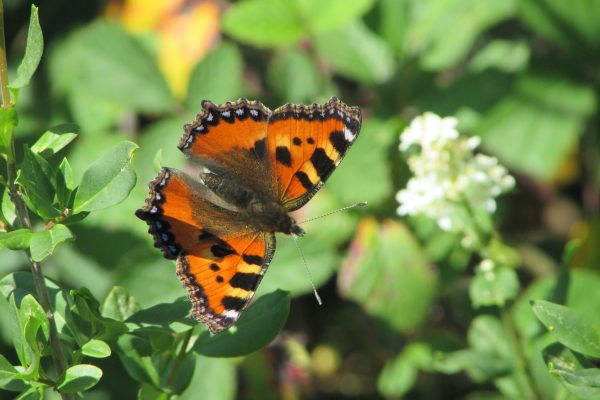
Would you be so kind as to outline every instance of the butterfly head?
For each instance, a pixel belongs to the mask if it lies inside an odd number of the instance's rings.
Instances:
[[[296,221],[291,218],[290,219],[292,223],[290,230],[290,233],[295,236],[300,237],[304,236],[305,232],[299,225],[297,225]]]

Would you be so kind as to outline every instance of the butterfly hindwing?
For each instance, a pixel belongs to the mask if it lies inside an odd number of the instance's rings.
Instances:
[[[164,168],[150,185],[150,193],[143,208],[137,211],[137,216],[146,221],[156,244],[163,252],[166,258],[177,259],[177,274],[186,288],[193,306],[192,315],[197,319],[207,324],[212,333],[223,330],[235,322],[252,297],[272,257],[275,247],[274,235],[253,229],[243,222],[235,212],[220,206],[210,200],[210,192],[200,184],[180,171]]]
[[[275,249],[275,236],[271,233],[259,233],[247,236],[208,238],[189,253],[177,259],[177,274],[183,283],[193,304],[192,316],[208,325],[209,329],[213,332],[217,332],[227,328],[235,323],[252,298],[267,268]]]
[[[350,107],[334,97],[325,104],[314,104],[310,106],[287,104],[275,110],[270,117],[267,130],[268,150],[270,161],[276,176],[276,190],[279,198],[288,211],[296,210],[306,203],[318,190],[335,169],[357,137],[361,126],[361,115],[358,107]]]

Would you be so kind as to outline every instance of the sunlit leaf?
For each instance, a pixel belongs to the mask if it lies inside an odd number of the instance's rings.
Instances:
[[[13,136],[13,132],[18,123],[18,118],[16,110],[12,107],[8,108],[0,108],[0,155],[12,161],[13,156],[13,152],[11,146]]]
[[[96,385],[102,376],[102,370],[94,365],[86,364],[80,364],[68,368],[65,372],[59,383],[58,388],[59,391],[67,393],[75,393],[87,390]]]
[[[30,244],[31,238],[33,234],[30,229],[18,229],[13,231],[5,232],[0,232],[0,248],[5,247],[12,250],[21,250],[28,249]]]
[[[380,37],[370,31],[362,21],[355,21],[341,28],[323,33],[316,37],[316,48],[319,56],[328,62],[336,72],[343,76],[369,84],[382,83],[388,80],[394,72],[395,63],[391,51]]]
[[[83,355],[95,358],[105,358],[111,356],[111,350],[108,344],[101,340],[97,339],[93,339],[83,344],[81,351]]]
[[[50,157],[62,149],[77,137],[78,126],[71,124],[63,124],[52,128],[44,133],[31,147],[31,151],[39,154],[46,158]]]
[[[69,228],[61,224],[56,224],[50,229],[34,233],[31,239],[30,247],[32,259],[35,261],[41,261],[48,256],[53,253],[56,247],[66,241],[75,239]]]
[[[119,203],[124,200],[135,185],[136,181],[136,174],[131,164],[134,154],[138,147],[135,143],[129,142],[122,142],[117,145],[111,150],[93,163],[84,173],[81,183],[75,196],[73,207],[73,212],[78,213],[82,211],[91,211],[111,206]]]
[[[537,300],[532,302],[532,307],[533,311],[538,318],[557,339],[562,344],[580,353],[593,357],[600,358],[600,325],[589,320],[582,314],[571,308],[542,300]]]
[[[42,56],[44,43],[41,29],[38,18],[38,8],[34,5],[32,5],[25,54],[23,59],[17,70],[17,76],[15,80],[9,84],[11,88],[18,89],[27,85],[32,77],[38,66]]]

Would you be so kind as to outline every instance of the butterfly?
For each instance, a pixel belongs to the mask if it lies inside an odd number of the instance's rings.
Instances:
[[[135,214],[147,223],[156,247],[160,248],[166,258],[176,260],[177,274],[186,289],[193,306],[192,317],[204,323],[213,334],[226,329],[235,323],[249,303],[269,265],[276,247],[275,232],[301,236],[305,233],[289,213],[300,208],[311,199],[333,172],[357,137],[361,126],[361,112],[359,108],[349,106],[333,96],[327,103],[310,105],[286,104],[272,111],[259,102],[243,99],[219,105],[203,100],[202,110],[190,124],[186,124],[178,148],[189,158],[203,167],[197,179],[175,169],[164,167],[149,185],[149,194],[143,207]]]

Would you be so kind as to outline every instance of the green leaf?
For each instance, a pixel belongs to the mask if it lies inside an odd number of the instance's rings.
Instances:
[[[22,372],[22,376],[27,379],[36,380],[39,376],[40,360],[44,346],[48,346],[49,328],[49,322],[43,309],[31,294],[27,294],[21,301],[18,317],[22,338],[20,342],[22,346],[23,356],[25,371]],[[41,329],[44,334],[45,341],[38,341],[38,333]]]
[[[556,174],[561,164],[577,144],[578,136],[582,134],[585,128],[587,118],[593,114],[596,106],[595,93],[588,87],[568,81],[558,76],[528,75],[519,79],[514,88],[512,95],[506,96],[493,107],[484,117],[476,131],[482,138],[483,147],[498,157],[503,164],[529,174],[538,179],[549,180]]]
[[[49,230],[45,230],[34,233],[31,239],[30,247],[32,259],[35,261],[41,261],[54,252],[55,248],[59,245],[68,240],[73,240],[74,237],[70,230],[64,225],[60,224],[56,224]]]
[[[288,49],[288,50],[280,52],[271,65],[270,76],[273,85],[285,102],[304,103],[311,103],[316,99],[322,85],[320,77],[316,67],[309,56],[305,53],[295,49]]]
[[[95,358],[105,358],[111,356],[111,350],[108,344],[102,340],[96,339],[92,339],[85,343],[81,348],[82,353],[83,355]]]
[[[9,160],[12,160],[14,157],[12,150],[12,144],[13,132],[18,123],[18,116],[16,110],[12,107],[8,108],[0,108],[0,154]]]
[[[136,175],[132,165],[132,159],[138,146],[134,143],[130,142],[121,142],[114,147],[107,153],[93,163],[84,173],[81,184],[75,196],[73,213],[78,213],[82,211],[92,211],[108,207],[119,203],[124,200],[135,185],[136,181]]]
[[[138,391],[137,396],[137,400],[169,400],[169,394],[158,389],[151,385],[147,383],[142,383]]]
[[[520,41],[513,41],[498,39],[490,42],[477,53],[470,62],[469,68],[475,72],[480,72],[489,68],[493,68],[508,73],[515,73],[524,70],[529,62],[530,50],[526,42]]]
[[[0,248],[5,247],[12,250],[21,250],[28,249],[30,244],[31,238],[33,234],[30,229],[18,229],[13,231],[5,232],[0,232]]]
[[[114,286],[108,294],[102,305],[101,312],[103,316],[120,321],[124,321],[136,312],[140,310],[140,306],[132,295],[124,288],[120,286]]]
[[[70,367],[66,370],[58,385],[58,391],[66,393],[75,393],[85,391],[96,385],[102,376],[102,370],[94,365],[86,364],[81,364]]]
[[[56,195],[60,209],[66,209],[71,208],[72,193],[75,188],[75,183],[73,173],[70,165],[66,157],[62,161],[56,173]]]
[[[479,267],[469,289],[470,298],[474,307],[489,306],[504,306],[506,302],[515,298],[519,293],[520,286],[516,272],[512,269],[507,267],[497,267],[490,271],[483,271]]]
[[[239,50],[235,45],[225,42],[223,42],[204,57],[192,72],[189,83],[186,103],[188,108],[192,111],[197,112],[199,111],[202,100],[210,100],[217,104],[236,99],[242,96],[245,93],[243,71],[244,67],[242,57]],[[218,76],[228,77],[225,79],[214,79]]]
[[[9,86],[14,89],[18,89],[27,85],[35,72],[38,66],[42,56],[44,43],[41,29],[38,18],[38,8],[34,5],[32,5],[25,54],[23,59],[17,70],[17,77]]]
[[[147,338],[141,336],[137,336],[133,334],[124,334],[117,338],[117,353],[120,359],[128,373],[132,378],[139,382],[145,382],[160,387],[160,380],[159,373],[152,360],[152,347]]]
[[[338,289],[343,297],[358,302],[369,314],[379,317],[393,328],[400,331],[408,331],[416,328],[424,322],[429,313],[436,294],[437,282],[437,275],[430,265],[425,252],[404,224],[396,221],[388,220],[380,224],[372,218],[366,218],[361,221],[351,245],[349,255],[338,275]]]
[[[537,317],[556,338],[559,342],[573,350],[592,357],[600,358],[600,325],[595,322],[588,319],[582,314],[571,308],[553,303],[543,300],[537,300],[532,302],[532,307],[533,311]]]
[[[404,50],[407,56],[417,58],[423,68],[427,70],[440,71],[457,63],[466,56],[475,42],[485,30],[494,25],[513,16],[516,12],[517,1],[513,0],[508,0],[496,2],[483,2],[476,0],[449,0],[445,1],[432,1],[420,2],[418,7],[413,6],[413,15],[406,33]],[[451,36],[452,40],[448,40]]]
[[[559,380],[568,390],[572,394],[576,396],[580,399],[598,399],[600,396],[600,369],[596,368],[591,368],[593,365],[575,354],[570,350],[559,344],[555,343],[545,348],[542,353],[545,362],[546,362],[549,372]]]
[[[25,383],[21,378],[21,374],[4,356],[0,354],[0,388],[7,390],[14,391],[23,391],[27,389],[27,385]]]
[[[45,158],[48,158],[55,154],[66,146],[77,137],[77,133],[78,127],[73,124],[63,124],[54,127],[44,133],[31,147],[31,151],[39,154]]]
[[[432,350],[428,344],[416,342],[408,345],[396,358],[389,362],[387,362],[378,377],[377,384],[378,391],[387,398],[396,397],[400,397],[405,394],[413,387],[416,382],[419,369],[426,369],[432,362],[433,355]]]
[[[505,375],[514,368],[515,355],[502,324],[498,318],[488,315],[482,315],[475,318],[469,327],[468,338],[469,348],[448,353],[437,353],[433,365],[435,370],[448,374],[453,374],[464,370],[475,382],[484,382]]]
[[[9,226],[14,226],[17,217],[16,213],[16,209],[15,205],[10,198],[10,193],[9,189],[5,187],[2,194],[0,207],[1,211],[1,215],[5,220]]]
[[[43,400],[44,396],[44,385],[34,385],[36,386],[29,387],[26,391],[22,393],[17,397],[16,396],[15,400]]]
[[[33,152],[25,145],[24,152],[24,157],[17,175],[16,183],[20,185],[24,191],[24,199],[30,209],[43,218],[48,220],[58,217],[61,213],[53,204],[55,194],[54,183],[54,174],[51,167],[46,160],[39,155]]]
[[[223,17],[223,28],[224,32],[243,42],[263,47],[280,46],[294,43],[306,36],[336,28],[342,26],[363,14],[372,6],[374,0],[358,0],[350,2],[342,0],[332,0],[325,2],[317,0],[246,0],[232,5]]]
[[[248,0],[233,4],[223,16],[222,21],[222,28],[224,32],[240,41],[258,46],[265,47],[277,46],[294,43],[306,35],[300,16],[292,5],[294,0],[285,1],[275,0]]]
[[[594,0],[574,0],[567,2],[559,0],[523,0],[519,2],[520,14],[523,21],[541,35],[563,46],[566,50],[578,52],[584,57],[589,57],[590,53],[597,53],[600,49],[600,28],[597,23],[597,17],[600,12],[600,4]]]
[[[369,84],[379,84],[388,80],[394,72],[395,64],[391,50],[381,38],[369,30],[362,21],[355,21],[341,28],[320,34],[316,38],[316,48],[318,55],[330,64],[336,72],[345,77]]]
[[[323,32],[343,26],[357,19],[368,11],[376,1],[372,0],[355,0],[351,1],[343,0],[331,0],[327,1],[317,0],[296,0],[295,2],[300,12],[303,17],[302,21],[307,26],[310,33],[316,33]]]
[[[190,385],[179,398],[179,400],[198,400],[198,393],[202,393],[205,399],[233,400],[236,399],[236,393],[237,385],[231,385],[230,383],[236,381],[236,370],[237,360],[233,359],[219,358],[209,358],[201,356],[196,356],[196,368]]]
[[[212,357],[237,357],[255,352],[269,344],[279,333],[286,322],[289,311],[291,298],[289,292],[278,290],[260,297],[244,312],[236,324],[228,330],[215,335],[206,332],[201,335],[194,346],[194,350],[200,354]]]
[[[193,323],[189,318],[189,316],[191,305],[189,301],[186,297],[182,297],[171,303],[165,303],[157,304],[151,307],[137,311],[127,318],[125,322],[140,324],[147,324],[164,326],[168,326],[176,322],[187,324]]]
[[[113,122],[127,109],[150,113],[164,112],[173,108],[174,100],[153,56],[132,36],[125,31],[120,24],[99,19],[80,30],[73,31],[64,41],[57,43],[50,56],[50,79],[57,90],[76,100],[91,100],[87,103],[102,108],[98,112],[105,120],[107,111]],[[81,93],[85,93],[86,97],[81,98]],[[89,114],[88,120],[94,116]]]

